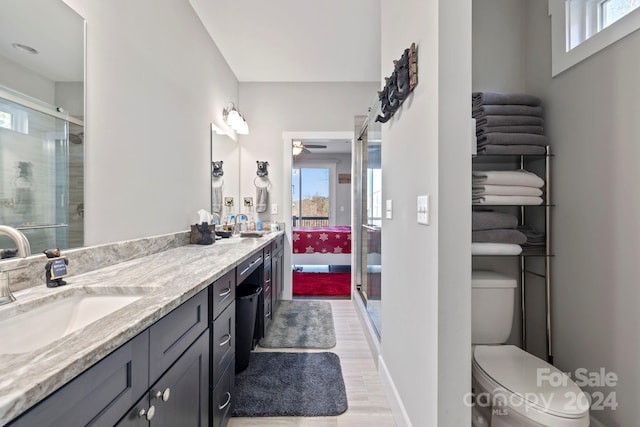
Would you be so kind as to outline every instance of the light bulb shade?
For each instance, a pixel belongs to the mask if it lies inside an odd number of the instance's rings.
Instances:
[[[242,120],[242,121],[239,126],[236,127],[236,133],[240,134],[245,135],[249,133],[248,125],[246,121]]]
[[[228,112],[226,121],[228,125],[235,129],[236,127],[240,126],[243,121],[243,120],[238,111],[234,109],[233,109]]]
[[[230,103],[228,108],[224,109],[223,114],[223,118],[226,124],[232,128],[237,134],[249,134],[248,125],[246,121],[240,112]]]

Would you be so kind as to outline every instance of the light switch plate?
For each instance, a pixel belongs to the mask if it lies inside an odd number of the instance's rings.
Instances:
[[[276,215],[278,212],[278,207],[277,203],[272,203],[271,206],[271,213],[272,215]]]
[[[419,196],[417,198],[417,220],[418,224],[429,225],[429,194],[425,195]]]
[[[386,204],[385,208],[386,216],[385,214],[386,219],[392,219],[392,200],[388,199],[390,200],[386,200]]]

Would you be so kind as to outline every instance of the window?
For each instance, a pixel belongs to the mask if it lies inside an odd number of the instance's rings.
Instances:
[[[0,127],[8,129],[12,129],[12,115],[9,113],[4,111],[0,111]]]
[[[292,204],[293,226],[321,226],[330,224],[331,202],[331,193],[330,189],[331,177],[330,169],[323,167],[303,167],[292,169]]]
[[[640,28],[640,0],[549,0],[549,10],[552,20],[552,72],[553,76],[558,74]]]
[[[600,3],[601,23],[601,29],[610,25],[640,6],[640,0],[605,0]]]

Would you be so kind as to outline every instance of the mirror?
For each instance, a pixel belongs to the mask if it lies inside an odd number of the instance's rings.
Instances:
[[[45,249],[57,247],[63,250],[84,245],[84,19],[61,0],[3,0],[0,18],[0,224],[9,225],[22,231],[29,239],[32,253],[36,254]],[[4,236],[0,236],[0,249],[15,248],[16,244]]]
[[[220,216],[220,223],[223,223],[224,217],[240,210],[239,202],[240,169],[240,149],[239,144],[212,122],[211,130],[211,212]]]

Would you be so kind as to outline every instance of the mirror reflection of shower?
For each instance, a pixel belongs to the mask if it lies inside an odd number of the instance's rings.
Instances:
[[[34,104],[28,97],[24,97],[24,102],[16,92],[0,87],[0,196],[0,224],[9,225],[22,231],[29,240],[33,253],[56,247],[63,249],[84,245],[84,163],[83,122],[70,118],[53,107],[42,103]],[[11,249],[15,246],[11,240],[0,236],[0,249]]]

